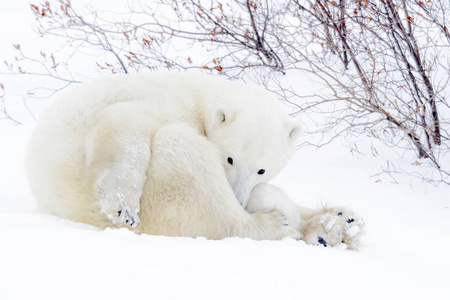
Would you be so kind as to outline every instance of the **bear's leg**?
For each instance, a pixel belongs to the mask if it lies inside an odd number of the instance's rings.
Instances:
[[[85,145],[86,149],[86,171],[89,182],[95,196],[100,203],[102,213],[106,214],[112,225],[120,226],[124,225],[134,227],[139,223],[139,203],[143,187],[146,179],[145,175],[150,159],[150,147],[151,135],[155,124],[142,112],[141,103],[126,102],[110,106],[97,116],[92,130],[87,137]]]
[[[218,149],[203,136],[190,127],[180,124],[174,124],[161,128],[156,132],[152,141],[152,154],[148,174],[148,183],[144,189],[142,217],[142,226],[138,227],[138,231],[145,233],[192,237],[201,236],[213,239],[219,239],[231,236],[247,237],[258,240],[267,239],[280,239],[288,236],[297,237],[299,232],[286,224],[286,219],[279,211],[261,211],[250,215],[239,203],[227,179]]]
[[[321,245],[325,247],[343,247],[351,249],[355,249],[359,246],[360,239],[364,231],[364,220],[348,209],[340,207],[316,209],[312,209],[300,206],[291,201],[287,195],[280,189],[272,185],[265,183],[261,183],[253,188],[248,204],[246,208],[250,212],[255,212],[263,210],[279,210],[286,216],[290,225],[300,231],[302,240],[309,244],[317,245]]]
[[[290,200],[288,196],[279,188],[268,183],[260,183],[253,188],[250,195],[249,200],[245,209],[250,213],[254,213],[260,211],[277,210],[283,213],[286,217],[290,226],[299,230],[300,228],[301,217],[302,213],[309,213],[311,210],[299,206]]]

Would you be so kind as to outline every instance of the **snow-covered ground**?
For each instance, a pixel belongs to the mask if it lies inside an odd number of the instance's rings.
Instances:
[[[355,159],[339,149],[327,150],[299,150],[292,161],[274,182],[299,203],[314,207],[324,203],[347,206],[361,214],[367,222],[367,232],[360,251],[340,250],[307,245],[291,239],[280,241],[253,241],[248,239],[232,238],[219,241],[142,235],[136,235],[127,230],[100,230],[88,225],[75,223],[37,212],[35,203],[27,188],[23,170],[22,157],[30,126],[0,128],[0,242],[0,299],[226,299],[349,299],[449,299],[450,265],[450,203],[448,187],[414,186],[379,183],[367,173],[368,158]]]
[[[253,241],[248,239],[230,238],[221,241],[141,235],[136,235],[127,230],[100,229],[84,224],[78,224],[38,212],[32,196],[28,190],[23,170],[23,151],[32,127],[33,120],[28,114],[24,120],[31,125],[21,126],[0,126],[0,300],[35,299],[244,299],[450,299],[450,186],[442,185],[437,188],[414,180],[411,184],[404,178],[396,185],[369,175],[378,172],[381,158],[352,156],[347,149],[338,142],[322,149],[300,148],[290,163],[274,182],[297,202],[305,206],[318,207],[322,204],[346,206],[362,215],[366,221],[366,234],[360,251],[340,250],[306,245],[302,242],[289,239],[281,241]],[[22,1],[0,0],[0,54],[6,53],[9,45],[28,38],[29,25],[17,26],[20,14],[25,6]],[[24,105],[13,89],[22,85],[21,79],[1,77],[0,81],[9,80],[7,90],[10,108],[17,106],[18,116]],[[5,11],[6,4],[13,8]],[[34,110],[39,111],[40,104]]]

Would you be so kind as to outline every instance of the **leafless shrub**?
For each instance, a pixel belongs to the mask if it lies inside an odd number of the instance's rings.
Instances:
[[[0,120],[9,120],[15,125],[19,125],[20,123],[11,116],[8,112],[5,101],[4,102],[5,94],[5,87],[3,83],[0,83]]]
[[[64,62],[57,62],[53,55],[42,52],[39,60],[25,55],[19,47],[17,62],[32,61],[40,65],[40,71],[31,73],[46,75],[68,85],[81,79],[72,73],[71,60],[85,50],[94,57],[92,64],[100,73],[124,73],[163,69],[187,69],[196,68],[234,78],[252,77],[267,88],[275,92],[293,107],[293,115],[300,114],[317,122],[309,130],[323,137],[316,145],[321,146],[343,136],[353,144],[356,137],[367,136],[407,152],[415,151],[417,158],[411,163],[416,166],[432,166],[433,174],[422,175],[424,180],[436,183],[450,183],[450,167],[444,156],[449,153],[449,121],[448,86],[450,75],[450,35],[448,27],[450,4],[445,0],[428,1],[384,0],[287,0],[283,1],[243,0],[228,1],[162,0],[149,3],[132,2],[126,12],[116,13],[74,8],[69,0],[60,0],[50,3],[32,4],[31,8],[36,16],[38,33],[47,37],[57,37],[66,41],[69,54]],[[297,84],[289,78],[307,78],[315,87],[309,90],[304,89],[305,84]],[[17,67],[7,66],[13,74],[27,72]]]

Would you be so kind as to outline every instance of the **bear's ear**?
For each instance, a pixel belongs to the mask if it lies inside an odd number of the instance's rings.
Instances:
[[[232,122],[236,116],[236,111],[226,110],[228,109],[222,108],[218,108],[216,112],[216,120],[220,123],[224,124],[228,124]]]
[[[289,131],[289,137],[291,141],[291,143],[295,143],[301,134],[303,130],[301,125],[299,122],[291,121],[287,123],[288,133]]]

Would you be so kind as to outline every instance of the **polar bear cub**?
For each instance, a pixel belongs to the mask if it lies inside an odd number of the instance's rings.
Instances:
[[[143,75],[115,75],[75,86],[55,102],[37,124],[28,145],[26,157],[26,170],[30,187],[43,211],[76,221],[103,227],[112,226],[126,226],[143,233],[179,236],[202,236],[215,239],[231,236],[249,237],[255,239],[275,239],[297,235],[298,231],[287,225],[285,217],[276,211],[261,211],[249,214],[245,209],[253,187],[274,177],[283,167],[291,156],[301,129],[299,124],[290,120],[279,102],[265,91],[205,75],[189,73],[154,73]]]

